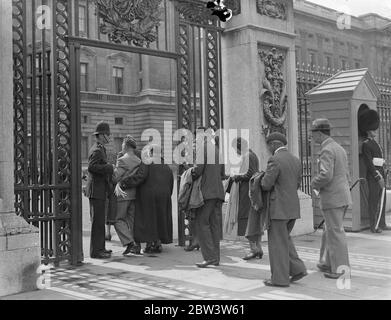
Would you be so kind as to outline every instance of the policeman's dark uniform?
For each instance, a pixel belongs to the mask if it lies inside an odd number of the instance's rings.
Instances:
[[[92,147],[89,152],[88,167],[88,171],[89,173],[86,186],[86,197],[88,197],[90,202],[91,228],[90,257],[94,258],[98,258],[105,254],[105,203],[110,189],[109,182],[109,178],[113,173],[113,166],[107,162],[107,156],[105,147],[101,144],[97,142]],[[109,124],[100,121],[97,126],[96,131],[93,135],[102,134],[110,134]]]
[[[380,208],[379,207],[381,200],[382,190],[378,182],[382,176],[386,181],[385,171],[383,167],[378,167],[373,164],[373,158],[383,158],[382,151],[378,143],[373,139],[368,138],[363,141],[362,150],[363,160],[367,169],[367,174],[366,178],[368,183],[369,192],[368,207],[370,222],[370,229],[374,232],[378,216],[377,215]],[[383,209],[381,215],[379,226],[380,229],[389,229],[386,225],[385,218],[386,195],[384,195]],[[379,177],[378,171],[380,175]]]

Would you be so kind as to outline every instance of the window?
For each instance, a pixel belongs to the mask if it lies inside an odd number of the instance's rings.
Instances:
[[[82,160],[84,160],[88,159],[89,146],[88,145],[88,137],[82,137],[81,142],[81,152]]]
[[[80,90],[83,91],[88,91],[88,64],[86,63],[81,63],[80,66]]]
[[[114,93],[117,94],[123,94],[123,68],[115,67],[113,67],[113,71],[114,87]]]
[[[346,70],[347,64],[347,63],[346,59],[342,59],[341,62],[341,68],[342,70]]]
[[[331,69],[332,67],[332,63],[331,58],[330,56],[326,56],[326,67],[327,69]]]
[[[360,66],[360,62],[356,61],[355,64],[355,69],[358,69],[362,66]]]
[[[312,67],[316,65],[316,58],[315,53],[309,53],[309,62],[311,67]]]
[[[87,11],[85,6],[80,5],[79,8],[79,32],[85,35],[87,34]]]
[[[123,125],[123,118],[118,117],[116,118],[115,119],[115,124],[118,125]]]
[[[84,124],[88,124],[88,116],[87,115],[83,115],[82,118],[82,123]]]

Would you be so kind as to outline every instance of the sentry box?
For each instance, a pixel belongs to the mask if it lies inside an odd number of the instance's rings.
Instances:
[[[377,101],[380,96],[380,92],[375,83],[367,68],[345,71],[341,71],[306,93],[311,105],[311,121],[320,118],[328,118],[331,124],[331,137],[343,147],[347,152],[350,171],[351,187],[360,177],[360,161],[359,157],[361,141],[358,132],[358,114],[365,109],[377,109]],[[366,203],[367,189],[366,181],[361,181],[351,190],[353,205],[348,208],[344,220],[344,226],[346,231],[359,231],[369,226],[369,220]],[[316,227],[321,223],[323,219],[319,204],[319,196],[312,194],[314,213],[314,227]],[[312,159],[312,177],[317,173],[318,167],[317,162],[320,150],[320,146],[311,141]]]

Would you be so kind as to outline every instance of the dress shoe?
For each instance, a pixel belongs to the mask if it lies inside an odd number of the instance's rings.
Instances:
[[[317,267],[321,272],[331,272],[331,268],[326,265],[319,263],[318,262]]]
[[[158,245],[153,247],[152,248],[152,252],[155,253],[161,253],[162,251],[162,245]]]
[[[303,272],[302,272],[298,274],[294,275],[290,278],[290,282],[293,282],[298,281],[304,277],[308,275],[309,274],[305,271]]]
[[[284,285],[274,284],[270,279],[268,280],[264,280],[263,282],[266,286],[273,287],[289,287],[289,285]]]
[[[195,244],[197,245],[190,245],[184,248],[185,251],[189,252],[195,250],[197,250],[197,252],[200,248],[199,244]]]
[[[133,242],[129,244],[128,244],[124,252],[123,251],[123,255],[127,255],[127,254],[131,253],[132,248],[134,247],[134,243]]]
[[[113,251],[112,250],[108,250],[104,249],[103,252],[108,254],[112,254]]]
[[[246,255],[246,256],[241,259],[245,260],[249,260],[257,258],[262,259],[263,255],[263,252],[259,252],[253,253],[255,252],[251,252]]]
[[[331,272],[328,272],[324,273],[324,275],[326,278],[333,279],[338,279],[344,274],[342,273],[335,273]]]
[[[204,261],[200,263],[196,263],[196,266],[200,268],[205,268],[210,265],[217,266],[219,265],[219,262],[215,260],[212,260],[208,261]]]
[[[137,255],[141,255],[141,246],[139,244],[135,244],[130,250],[130,253]]]
[[[382,229],[378,228],[379,229],[371,228],[370,232],[371,231],[373,233],[381,233],[382,231]]]
[[[94,255],[91,256],[91,258],[96,259],[107,259],[111,258],[111,255],[107,253],[101,252],[101,253]]]

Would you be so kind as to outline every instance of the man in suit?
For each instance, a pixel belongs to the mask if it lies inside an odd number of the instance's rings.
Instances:
[[[211,129],[206,130],[207,136],[203,139],[196,139],[200,142],[197,146],[197,153],[199,154],[203,152],[204,158],[196,157],[197,164],[193,168],[192,173],[193,181],[201,177],[201,190],[204,200],[204,205],[196,210],[195,219],[196,232],[201,251],[204,261],[196,264],[199,268],[204,268],[210,265],[218,266],[220,261],[220,241],[222,234],[222,204],[225,199],[224,189],[222,181],[225,177],[224,165],[219,163],[219,151],[218,144],[213,144],[211,136]],[[214,159],[208,158],[211,154]],[[201,130],[197,130],[199,135]]]
[[[362,145],[362,151],[363,161],[367,170],[366,180],[367,178],[369,192],[368,207],[370,222],[370,229],[372,233],[380,233],[384,230],[391,230],[391,227],[387,226],[385,219],[386,195],[385,193],[383,199],[381,199],[383,189],[385,186],[386,171],[384,170],[383,155],[380,145],[375,140],[375,131],[368,131],[363,134],[365,139]],[[376,225],[381,202],[384,201],[379,224],[379,226],[376,230]]]
[[[269,216],[270,218],[268,230],[268,243],[271,272],[271,279],[263,281],[267,286],[288,287],[291,282],[297,281],[307,275],[306,268],[303,262],[298,256],[293,242],[290,235],[296,220],[300,218],[300,204],[297,191],[300,186],[301,180],[301,164],[299,159],[288,152],[286,137],[280,133],[276,132],[269,135],[266,140],[269,149],[272,155],[268,162],[266,171],[261,181],[261,188],[265,191],[270,191]]]
[[[105,249],[105,205],[109,190],[109,178],[113,173],[113,166],[107,163],[107,159],[106,150],[104,145],[109,143],[110,139],[110,129],[108,123],[102,121],[97,124],[96,131],[92,134],[95,136],[96,142],[89,151],[88,168],[88,177],[86,187],[86,195],[89,199],[90,204],[91,228],[90,254],[91,258],[102,259],[110,258],[111,255],[111,251]]]
[[[320,194],[320,205],[325,221],[325,228],[322,237],[320,262],[317,266],[324,273],[325,277],[335,279],[339,278],[343,272],[338,268],[345,267],[349,267],[348,249],[343,224],[344,215],[348,207],[352,202],[349,186],[349,172],[347,155],[345,149],[330,137],[331,126],[328,119],[316,119],[312,125],[312,137],[314,142],[321,145],[321,149],[318,161],[318,173],[313,179],[311,184],[313,189]]]
[[[131,188],[124,190],[118,190],[118,186],[116,189],[117,200],[117,211],[116,220],[114,226],[122,244],[127,249],[122,253],[125,255],[138,252],[139,245],[136,245],[134,239],[134,226],[135,212],[136,188]],[[135,173],[141,162],[140,158],[135,155],[135,151],[137,146],[136,141],[131,135],[127,135],[123,140],[122,149],[122,153],[117,160],[116,166],[114,169],[114,174],[113,179],[114,183],[118,182],[127,174]]]

